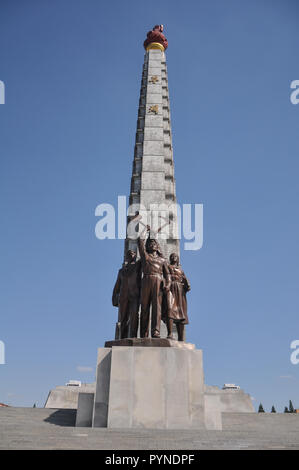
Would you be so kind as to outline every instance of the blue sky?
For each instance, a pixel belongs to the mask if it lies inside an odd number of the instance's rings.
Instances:
[[[299,338],[298,319],[298,241],[299,237],[298,142],[299,107],[290,103],[290,82],[299,78],[298,2],[289,0],[209,0],[163,1],[155,4],[141,0],[105,2],[97,0],[0,1],[0,78],[6,85],[6,104],[0,106],[0,132],[1,288],[0,305],[1,319],[0,338],[6,345],[6,365],[0,365],[0,401],[19,406],[43,406],[49,390],[74,378],[91,383],[94,379],[97,348],[113,337],[117,311],[111,304],[111,293],[122,258],[123,241],[99,240],[94,235],[96,206],[103,202],[115,204],[119,195],[128,195],[130,182],[143,58],[142,44],[148,30],[156,23],[163,23],[169,43],[167,54],[177,192],[179,203],[202,203],[204,207],[204,245],[200,251],[181,251],[182,265],[190,280],[188,340],[204,350],[205,383],[222,386],[226,381],[238,384],[269,410],[273,403],[279,411],[291,400],[298,407],[299,366],[290,363],[290,342]]]

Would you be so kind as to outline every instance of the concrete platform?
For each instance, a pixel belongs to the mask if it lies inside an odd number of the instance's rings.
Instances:
[[[294,414],[246,413],[223,413],[223,431],[189,430],[114,429],[100,428],[75,428],[75,410],[53,410],[41,408],[19,408],[9,407],[0,409],[0,449],[53,449],[90,449],[119,450],[178,450],[227,449],[237,450],[258,449],[288,449],[299,450],[299,415]]]
[[[94,393],[95,389],[95,383],[91,384],[83,384],[79,387],[80,386],[58,386],[54,389],[50,390],[45,404],[45,408],[62,409],[77,409],[78,403],[78,397],[79,393]]]
[[[241,389],[237,390],[228,390],[230,389],[223,390],[216,386],[205,385],[205,398],[207,405],[214,409],[217,408],[222,412],[231,413],[237,412],[238,413],[244,412],[246,413],[250,412],[254,413],[255,411],[250,395],[246,393]]]

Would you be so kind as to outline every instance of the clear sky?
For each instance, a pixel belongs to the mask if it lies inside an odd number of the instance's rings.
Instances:
[[[0,105],[1,209],[1,255],[0,338],[6,345],[6,365],[0,365],[0,402],[21,406],[44,405],[49,389],[73,379],[94,382],[97,348],[113,337],[117,311],[111,304],[111,294],[123,253],[123,241],[99,241],[94,235],[96,206],[103,202],[115,204],[118,196],[129,193],[143,57],[143,39],[155,23],[163,23],[169,43],[167,53],[177,195],[179,203],[202,203],[204,207],[204,245],[200,251],[181,251],[181,262],[193,288],[188,296],[190,323],[186,338],[204,350],[205,383],[222,386],[226,382],[236,383],[253,396],[255,407],[261,402],[268,411],[273,403],[280,412],[290,399],[299,408],[299,366],[290,363],[290,341],[299,339],[298,316],[298,257],[299,223],[298,154],[299,107],[290,103],[290,82],[299,78],[299,3],[295,0],[165,0],[161,2],[109,0],[41,0],[0,0],[0,78],[6,85],[6,104]]]

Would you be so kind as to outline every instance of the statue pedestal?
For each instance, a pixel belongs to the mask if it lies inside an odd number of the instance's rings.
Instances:
[[[204,398],[204,379],[203,372],[202,351],[195,349],[193,345],[164,339],[164,344],[158,339],[145,339],[133,340],[132,345],[120,345],[122,340],[105,343],[108,347],[98,349],[96,388],[93,410],[92,427],[125,428],[182,429],[205,429]]]
[[[222,413],[229,413],[254,412],[251,397],[242,390],[222,390],[215,386],[204,385],[202,351],[196,349],[193,344],[162,338],[131,338],[106,342],[104,348],[98,348],[96,383],[95,393],[86,393],[90,390],[79,393],[77,417],[76,426],[86,426],[116,428],[186,429],[197,429],[222,430]]]

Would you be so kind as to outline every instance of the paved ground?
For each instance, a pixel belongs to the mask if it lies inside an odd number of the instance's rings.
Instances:
[[[299,415],[291,414],[273,414],[237,413],[223,414],[224,431],[169,430],[149,430],[145,429],[131,430],[121,430],[81,428],[74,428],[75,410],[60,410],[33,408],[10,408],[0,408],[0,449],[69,449],[142,450],[227,449],[299,449]]]

